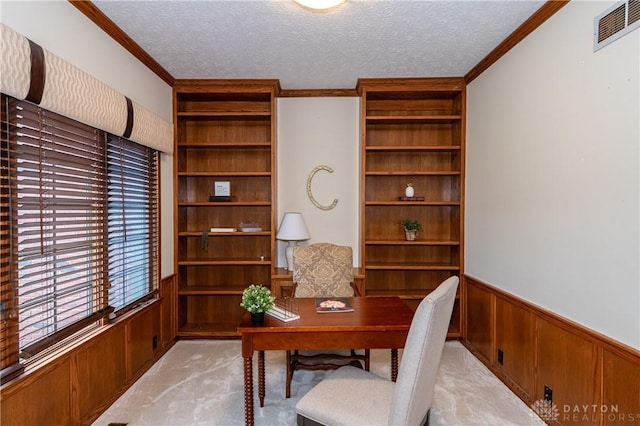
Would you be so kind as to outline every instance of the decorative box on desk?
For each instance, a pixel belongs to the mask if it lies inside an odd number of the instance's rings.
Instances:
[[[289,271],[284,268],[275,268],[275,272],[272,276],[272,293],[277,297],[291,297],[293,286],[293,272]],[[365,276],[362,268],[354,268],[353,272],[354,274],[354,283],[360,296],[365,294]]]

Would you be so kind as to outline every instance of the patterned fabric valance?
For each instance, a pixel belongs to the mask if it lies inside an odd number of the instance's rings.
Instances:
[[[25,99],[46,109],[108,132],[169,154],[173,153],[173,128],[171,124],[80,69],[58,57],[0,22],[0,91],[18,99]]]

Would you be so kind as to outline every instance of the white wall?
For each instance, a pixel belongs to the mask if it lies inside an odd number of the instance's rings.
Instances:
[[[67,1],[9,1],[1,0],[0,5],[0,21],[44,48],[78,67],[168,121],[172,122],[172,88],[158,77],[105,33]],[[162,277],[173,274],[173,157],[162,154],[161,159],[161,247]]]
[[[277,131],[278,226],[285,212],[297,211],[302,213],[312,238],[305,243],[330,242],[335,244],[352,246],[354,253],[354,266],[360,266],[359,241],[359,209],[359,97],[322,97],[318,98],[278,98]],[[329,205],[335,199],[339,199],[336,208],[329,210],[321,210],[315,207],[307,196],[307,179],[312,170],[319,165],[326,165],[333,169],[333,173],[318,171],[312,181],[312,194],[321,205]],[[287,264],[284,255],[285,242],[278,242],[278,266],[283,267]]]
[[[633,347],[640,348],[640,272],[639,146],[640,136],[640,30],[628,35],[595,53],[592,48],[593,18],[612,3],[572,1],[504,57],[469,85],[467,116],[466,259],[465,269],[467,273]]]

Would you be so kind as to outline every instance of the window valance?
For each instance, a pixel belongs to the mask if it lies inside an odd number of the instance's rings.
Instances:
[[[27,100],[49,110],[97,128],[169,154],[173,153],[173,127],[170,123],[83,71],[53,54],[0,22],[0,91],[15,98]]]

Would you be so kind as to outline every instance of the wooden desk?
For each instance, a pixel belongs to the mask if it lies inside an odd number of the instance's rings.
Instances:
[[[355,349],[387,348],[391,349],[391,379],[395,381],[398,369],[397,349],[404,346],[414,311],[398,297],[356,297],[351,299],[355,312],[345,313],[316,313],[314,298],[301,298],[295,299],[301,319],[285,323],[267,315],[263,326],[253,326],[247,312],[238,328],[242,341],[242,354],[244,361],[245,423],[252,426],[254,421],[253,398],[253,368],[252,359],[254,351],[258,351],[258,374],[260,407],[264,405],[265,388],[264,369],[264,350],[320,349]]]

